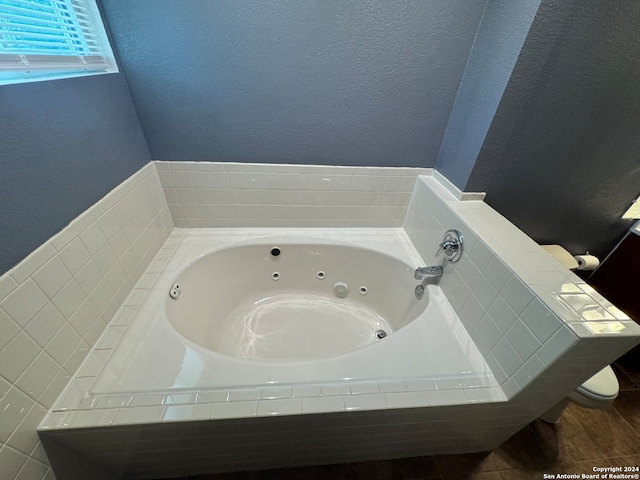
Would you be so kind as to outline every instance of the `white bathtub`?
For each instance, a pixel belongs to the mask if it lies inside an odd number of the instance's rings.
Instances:
[[[481,201],[458,201],[433,177],[419,178],[402,228],[255,228],[175,229],[125,300],[95,344],[39,427],[40,438],[51,441],[54,455],[67,448],[72,455],[59,459],[60,471],[82,459],[117,478],[153,478],[445,454],[480,452],[494,449],[581,384],[587,378],[637,342],[637,327],[632,321],[602,322],[604,332],[596,334],[580,309],[567,309],[586,297],[615,315],[611,305],[587,289],[583,281],[556,266],[536,244]],[[413,296],[415,267],[425,265],[415,249],[431,257],[446,228],[459,228],[465,236],[465,252],[460,262],[445,266],[443,278],[427,286],[427,294],[420,302]],[[344,324],[346,306],[361,314],[354,330]],[[343,281],[351,288],[344,299],[332,297],[334,283]],[[259,329],[256,319],[281,321],[278,328]],[[182,287],[178,301],[171,300],[168,295],[174,282]],[[270,257],[270,248],[277,244],[283,252],[279,261]],[[271,333],[282,335],[277,342],[260,344]],[[379,341],[372,334],[381,327],[388,335]],[[320,321],[308,323],[307,306]],[[136,258],[139,241],[124,258]],[[101,301],[98,290],[90,297]]]
[[[494,377],[434,280],[429,281],[424,297],[418,301],[413,290],[420,282],[413,278],[415,268],[424,264],[403,231],[392,228],[372,235],[366,230],[309,230],[310,235],[298,236],[278,234],[278,229],[259,231],[249,239],[220,229],[188,231],[158,277],[131,325],[89,391],[94,395],[188,390],[231,389],[279,385],[310,385],[408,380],[465,380],[466,384],[497,386]],[[349,286],[346,298],[338,298],[333,288],[338,281]],[[170,288],[177,284],[180,292],[176,300],[169,296]],[[270,253],[275,245],[282,251],[278,257]],[[379,340],[377,331],[384,330],[387,336]]]

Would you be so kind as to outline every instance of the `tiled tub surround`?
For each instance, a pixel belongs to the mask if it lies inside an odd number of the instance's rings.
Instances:
[[[507,396],[512,397],[522,391],[532,379],[549,377],[549,371],[568,361],[560,370],[561,379],[548,379],[549,386],[537,391],[537,397],[549,390],[548,397],[554,397],[560,388],[564,393],[569,393],[604,366],[614,360],[638,342],[639,326],[632,320],[543,250],[527,236],[482,201],[460,201],[432,177],[422,176],[416,185],[404,227],[426,262],[434,262],[436,250],[428,246],[440,243],[444,231],[453,227],[463,232],[465,253],[459,262],[445,265],[441,286],[474,342],[487,361]]]
[[[640,328],[555,261],[528,238],[482,202],[458,200],[430,175],[418,180],[403,227],[427,264],[433,264],[436,246],[447,228],[459,228],[465,235],[465,254],[458,264],[446,264],[441,286],[464,327],[493,371],[501,387],[412,379],[316,385],[290,385],[273,387],[166,392],[148,392],[90,396],[93,379],[125,331],[133,316],[186,232],[176,229],[97,345],[41,426],[41,435],[63,445],[116,476],[127,478],[174,476],[190,473],[329,463],[443,453],[460,453],[492,449],[581,384],[584,380],[638,342]],[[242,235],[261,233],[243,229]]]
[[[0,476],[4,479],[54,479],[36,432],[36,427],[85,358],[173,229],[173,225],[154,166],[150,163],[120,185],[20,263],[0,278]]]
[[[433,169],[356,167],[198,162],[155,162],[168,204],[176,227],[401,227],[416,179],[419,174],[431,174]]]

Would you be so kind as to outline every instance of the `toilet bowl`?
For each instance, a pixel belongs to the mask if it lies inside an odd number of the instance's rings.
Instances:
[[[586,408],[605,408],[613,402],[618,395],[619,391],[619,384],[615,374],[610,366],[607,366],[601,370],[585,382],[577,389],[544,413],[539,418],[548,423],[557,423],[566,406],[571,402]]]

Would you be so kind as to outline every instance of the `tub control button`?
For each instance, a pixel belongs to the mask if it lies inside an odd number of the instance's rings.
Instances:
[[[336,297],[341,298],[345,298],[347,295],[349,290],[348,285],[344,282],[338,282],[334,284],[334,293]]]

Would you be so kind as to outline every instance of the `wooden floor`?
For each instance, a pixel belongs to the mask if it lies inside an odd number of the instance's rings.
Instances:
[[[400,460],[380,461],[286,469],[211,475],[190,476],[186,480],[386,480],[456,479],[501,480],[543,479],[545,474],[594,474],[593,468],[600,466],[640,466],[640,366],[622,358],[613,366],[620,383],[620,394],[612,406],[604,410],[587,410],[572,404],[567,407],[558,425],[550,425],[537,420],[528,425],[493,452],[477,454],[420,457]]]

